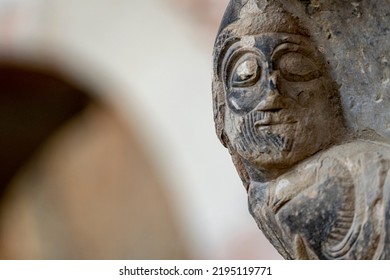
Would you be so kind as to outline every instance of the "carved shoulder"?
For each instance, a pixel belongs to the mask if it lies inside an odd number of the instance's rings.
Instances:
[[[388,173],[390,165],[390,159],[387,147],[376,143],[361,142],[337,146],[302,163],[295,169],[267,185],[262,184],[262,191],[255,191],[257,184],[253,184],[252,189],[249,193],[250,208],[257,210],[252,212],[258,223],[262,223],[263,231],[268,232],[269,239],[275,244],[275,240],[283,245],[277,246],[282,255],[297,259],[316,258],[323,259],[386,258],[387,249],[384,245],[386,236],[386,226],[384,217],[389,206],[388,195],[390,187],[390,179]]]

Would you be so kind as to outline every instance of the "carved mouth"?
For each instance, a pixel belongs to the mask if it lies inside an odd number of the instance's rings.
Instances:
[[[288,115],[281,116],[276,113],[265,112],[261,111],[253,111],[244,117],[240,129],[240,133],[239,140],[237,144],[238,149],[246,153],[249,153],[255,155],[256,153],[265,154],[270,154],[271,152],[278,153],[291,151],[293,144],[294,132],[295,130],[293,126],[298,122]]]
[[[298,122],[272,122],[271,120],[263,119],[254,123],[254,127],[258,129],[265,129],[274,126],[292,125],[296,124]]]
[[[283,115],[282,117],[278,112],[281,110],[275,110],[273,111],[257,111],[253,112],[249,118],[253,121],[253,124],[256,129],[261,129],[268,128],[272,126],[292,125],[298,123],[289,116]]]

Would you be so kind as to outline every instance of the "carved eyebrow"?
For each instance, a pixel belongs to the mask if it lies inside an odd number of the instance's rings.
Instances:
[[[300,52],[304,54],[309,54],[310,52],[310,50],[306,47],[298,43],[290,42],[284,42],[275,47],[271,56],[272,61],[274,61],[278,59],[283,55],[288,52]]]

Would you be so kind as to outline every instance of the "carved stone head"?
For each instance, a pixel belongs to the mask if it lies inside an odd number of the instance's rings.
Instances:
[[[297,163],[336,142],[343,130],[342,114],[340,109],[337,86],[332,80],[326,61],[316,45],[310,38],[308,30],[304,28],[298,18],[287,12],[278,1],[254,0],[232,0],[229,4],[220,28],[214,48],[214,70],[213,83],[214,115],[217,133],[223,144],[228,147],[238,171],[246,187],[250,180],[263,181],[270,180],[284,172]]]

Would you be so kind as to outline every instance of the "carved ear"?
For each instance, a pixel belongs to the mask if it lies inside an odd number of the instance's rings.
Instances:
[[[213,104],[214,118],[216,133],[219,139],[224,146],[228,148],[230,155],[231,153],[232,160],[247,192],[249,188],[250,179],[249,181],[249,175],[241,159],[231,144],[224,130],[224,121],[225,107],[224,94],[222,82],[218,80],[216,76],[214,76],[212,85],[213,99]]]
[[[213,111],[215,127],[216,133],[218,137],[222,144],[226,147],[228,147],[227,142],[228,141],[226,135],[225,137],[224,128],[224,115],[225,109],[224,94],[222,82],[220,81],[215,77],[214,78],[212,84],[213,106]]]

